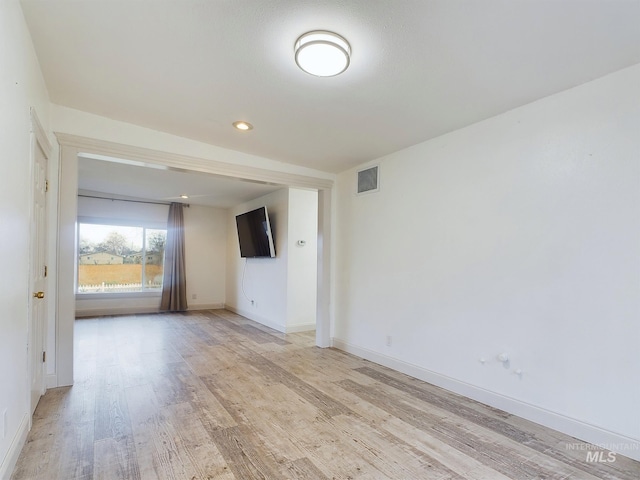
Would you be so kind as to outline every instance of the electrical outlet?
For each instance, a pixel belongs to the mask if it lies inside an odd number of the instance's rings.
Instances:
[[[7,409],[4,409],[1,416],[0,417],[0,431],[1,439],[4,439],[6,436],[6,423],[7,425],[6,419],[7,413]]]
[[[392,338],[389,334],[386,338],[386,344],[389,348],[392,344]]]
[[[196,293],[192,293],[191,298],[192,300],[196,300],[197,299],[197,295]]]

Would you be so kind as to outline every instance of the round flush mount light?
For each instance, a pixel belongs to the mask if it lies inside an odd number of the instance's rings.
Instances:
[[[347,40],[335,33],[326,31],[312,31],[304,34],[297,39],[294,46],[296,64],[304,71],[312,75],[323,77],[328,77],[337,75],[345,71],[348,67],[350,63],[351,48]]]
[[[253,127],[250,123],[243,121],[237,121],[232,124],[236,129],[237,129],[241,131],[248,131],[253,129]]]

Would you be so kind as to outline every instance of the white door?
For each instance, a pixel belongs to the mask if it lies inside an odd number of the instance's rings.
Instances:
[[[47,302],[46,293],[46,222],[47,158],[39,143],[36,140],[33,150],[33,201],[31,235],[31,297],[29,347],[29,355],[31,367],[31,411],[32,415],[45,389],[45,354]]]

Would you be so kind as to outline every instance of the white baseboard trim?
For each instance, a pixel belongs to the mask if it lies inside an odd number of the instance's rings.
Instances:
[[[283,325],[257,315],[253,312],[235,307],[227,304],[225,304],[224,308],[237,314],[245,317],[249,319],[276,330],[282,333],[286,333],[286,326]]]
[[[145,314],[150,314],[161,313],[160,309],[156,307],[139,307],[125,306],[123,307],[108,307],[85,309],[77,309],[75,314],[76,318],[84,318],[89,317],[110,315]],[[212,304],[204,304],[188,305],[187,311],[192,311],[216,309],[222,309],[226,306],[222,303],[214,303]]]
[[[213,304],[204,304],[188,305],[188,311],[210,310],[222,309],[226,308],[225,307],[224,303],[215,303]]]
[[[109,307],[103,308],[81,309],[76,309],[75,314],[75,318],[82,318],[98,316],[137,314],[148,314],[161,313],[158,307],[138,307],[126,306],[124,307]]]
[[[455,379],[365,348],[354,345],[334,337],[331,345],[336,348],[398,371],[453,392],[502,410],[592,444],[597,445],[621,455],[640,461],[640,440],[631,438],[573,418],[509,397]]]
[[[45,381],[46,389],[54,388],[58,387],[58,385],[57,374],[47,374],[45,378]]]
[[[0,465],[0,480],[8,480],[13,472],[21,451],[26,441],[29,429],[29,415],[25,412],[20,424],[7,453],[4,459]]]
[[[284,333],[294,333],[310,331],[314,331],[316,328],[316,324],[314,323],[307,323],[309,324],[304,324],[290,325],[286,327],[286,332]]]

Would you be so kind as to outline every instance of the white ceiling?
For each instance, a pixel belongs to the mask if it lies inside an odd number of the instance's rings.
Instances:
[[[174,170],[160,167],[151,168],[147,166],[135,165],[136,162],[117,159],[100,158],[99,159],[81,155],[78,159],[78,187],[81,193],[110,198],[126,197],[142,199],[166,203],[173,202],[228,208],[272,192],[283,187],[200,173]],[[182,194],[188,194],[188,199],[181,199]]]
[[[21,0],[51,98],[54,103],[232,149],[329,172],[341,171],[640,62],[640,0],[131,0]],[[353,50],[350,68],[339,77],[315,78],[296,68],[292,45],[303,32],[318,29],[332,30],[347,38]],[[246,134],[234,130],[230,123],[240,119],[251,122],[255,128]]]

